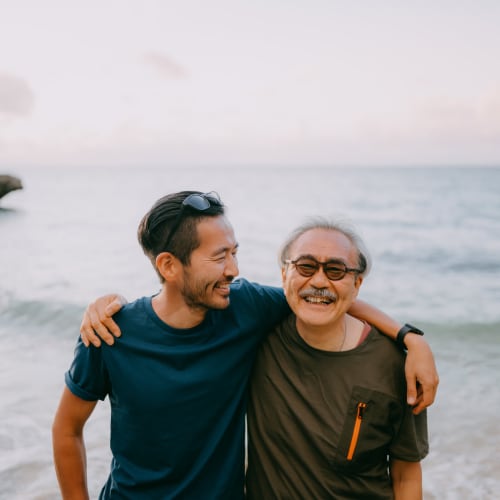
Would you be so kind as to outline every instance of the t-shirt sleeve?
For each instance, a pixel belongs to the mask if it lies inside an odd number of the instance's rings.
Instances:
[[[91,345],[87,348],[79,337],[75,350],[74,358],[69,370],[65,373],[65,382],[68,388],[75,396],[88,401],[104,400],[110,389],[109,377],[103,359],[103,351],[106,347],[104,346],[97,348]]]
[[[410,407],[405,404],[403,419],[399,431],[390,448],[390,456],[395,459],[412,462],[417,462],[423,459],[429,452],[427,421],[427,415],[425,410],[418,415],[413,414]]]
[[[253,315],[256,320],[260,323],[259,328],[263,331],[267,333],[285,318],[289,315],[291,311],[281,288],[274,287],[250,283],[246,283],[250,292],[249,295],[250,299],[246,305],[248,313]]]

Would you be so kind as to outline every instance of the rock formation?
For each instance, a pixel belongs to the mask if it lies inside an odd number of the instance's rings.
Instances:
[[[16,190],[23,189],[22,183],[20,179],[16,177],[8,175],[0,175],[0,199],[10,192]]]

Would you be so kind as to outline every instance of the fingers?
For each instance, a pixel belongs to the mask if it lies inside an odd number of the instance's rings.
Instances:
[[[102,319],[100,325],[96,326],[97,332],[101,338],[103,340],[109,345],[113,345],[115,337],[117,338],[121,336],[121,332],[119,328],[112,318],[105,318],[107,319]]]
[[[112,319],[113,314],[120,310],[122,306],[126,303],[126,299],[120,296],[113,295],[97,299],[97,301],[90,304],[85,311],[80,330],[83,343],[88,347],[91,343],[98,348],[103,340],[108,345],[114,344],[114,338],[121,335],[120,329]]]
[[[417,380],[415,376],[409,375],[406,372],[407,392],[407,404],[412,407],[416,405],[417,403]]]
[[[417,381],[417,389],[415,401],[413,405],[412,406],[412,412],[416,415],[417,415],[423,411],[428,405],[424,400],[424,392],[422,387]]]
[[[434,402],[436,397],[439,381],[438,377],[434,378],[434,377],[426,382],[419,383],[415,378],[411,384],[407,377],[407,402],[412,407],[412,411],[416,416],[420,413]]]
[[[407,402],[413,409],[413,413],[418,414],[433,403],[436,395],[439,379],[432,351],[426,341],[421,336],[413,335],[408,340],[408,352],[405,367],[405,371],[407,386]]]
[[[92,343],[94,346],[99,347],[101,343],[100,339],[96,336],[95,332],[92,326],[92,322],[91,315],[88,309],[92,307],[91,303],[84,313],[84,316],[80,328],[80,332],[83,344],[87,347]]]
[[[110,317],[117,313],[123,306],[123,305],[127,303],[125,299],[123,297],[119,296],[113,300],[110,304],[108,304],[104,310],[105,315],[109,316]],[[119,329],[116,330],[119,332]]]
[[[118,312],[123,306],[124,302],[118,298],[105,307],[104,313],[105,316],[100,316],[100,321],[106,328],[114,337],[121,337],[121,332],[119,328],[112,318],[112,316]]]
[[[112,317],[107,316],[104,312],[100,313],[97,307],[93,307],[89,306],[88,310],[90,318],[90,322],[93,330],[100,338],[102,341],[111,346],[114,342],[114,338],[108,327],[114,325],[114,328],[118,328],[111,318]],[[98,343],[94,342],[93,343],[97,348],[100,344],[99,339],[96,339]]]
[[[436,397],[439,380],[437,375],[418,385],[418,389],[416,402],[413,408],[413,413],[417,415],[426,408],[434,403]]]

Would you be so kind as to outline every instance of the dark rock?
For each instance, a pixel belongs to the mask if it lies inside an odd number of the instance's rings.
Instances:
[[[8,175],[0,175],[0,199],[10,192],[17,190],[24,188],[20,179],[16,177]]]

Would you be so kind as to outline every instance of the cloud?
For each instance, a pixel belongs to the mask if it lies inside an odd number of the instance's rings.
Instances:
[[[170,79],[183,79],[188,77],[188,73],[184,67],[165,54],[157,51],[151,51],[143,54],[142,61],[154,68],[161,76]]]
[[[34,93],[27,82],[21,78],[4,73],[0,73],[0,113],[25,116],[31,113],[34,107],[35,101]]]
[[[490,140],[499,142],[500,136],[500,83],[490,91],[481,93],[473,98],[465,99],[447,99],[443,97],[430,100],[422,107],[421,120],[425,125],[421,127],[429,134],[439,137],[448,138],[453,137],[458,141],[472,142],[477,141],[481,142]]]

